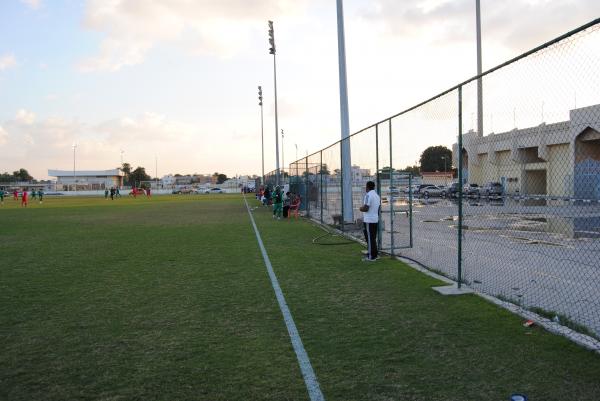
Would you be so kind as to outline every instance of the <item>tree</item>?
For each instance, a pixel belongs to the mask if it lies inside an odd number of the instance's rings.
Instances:
[[[386,166],[381,169],[379,175],[380,179],[390,179],[390,173],[392,173],[396,171],[395,169],[388,167],[390,166]]]
[[[322,164],[321,168],[319,172],[319,174],[324,175],[330,175],[330,173],[327,164]]]
[[[147,181],[151,180],[151,178],[146,172],[144,167],[142,167],[138,166],[135,170],[133,170],[129,176],[129,182],[134,185],[135,185],[139,182],[143,181]]]
[[[222,184],[228,179],[227,175],[223,174],[218,174],[217,177],[217,184]]]
[[[14,180],[17,181],[32,181],[33,177],[29,174],[27,170],[23,168],[21,168],[17,171],[13,171]]]
[[[419,176],[420,174],[420,167],[416,165],[412,165],[414,166],[406,166],[402,171],[410,173],[414,176]]]
[[[215,172],[212,176],[216,181],[217,184],[221,184],[225,182],[228,178],[227,175],[221,173]]]
[[[124,173],[124,177],[123,184],[126,185],[130,185],[130,179],[129,179],[131,172],[131,165],[128,163],[122,163],[120,170]]]
[[[422,152],[420,159],[421,172],[428,172],[451,171],[452,167],[452,151],[444,146],[435,146],[429,147]]]
[[[14,177],[13,175],[8,173],[9,172],[5,172],[5,173],[0,174],[0,182],[12,182],[14,181]]]

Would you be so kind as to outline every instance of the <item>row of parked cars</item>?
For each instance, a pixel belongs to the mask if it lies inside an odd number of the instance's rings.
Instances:
[[[453,183],[447,186],[439,186],[426,184],[416,185],[412,186],[412,195],[426,198],[431,197],[457,197],[461,190],[460,183]],[[463,195],[471,197],[496,197],[504,195],[504,190],[502,184],[497,182],[490,182],[481,187],[477,184],[467,184],[462,187],[462,191]],[[390,187],[389,190],[390,194],[399,194],[400,190],[395,187]],[[402,192],[409,193],[409,187],[405,187]]]
[[[224,191],[220,188],[215,187],[213,188],[200,188],[184,187],[182,188],[177,188],[172,191],[172,194],[217,194],[224,193]]]

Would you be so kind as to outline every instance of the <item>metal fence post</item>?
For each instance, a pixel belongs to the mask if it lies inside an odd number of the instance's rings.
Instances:
[[[394,228],[394,202],[392,189],[393,183],[393,172],[392,149],[392,120],[390,119],[388,120],[389,142],[389,151],[390,173],[390,197],[388,202],[390,207],[390,239],[391,243],[390,245],[391,249],[390,252],[393,257],[394,255],[395,249]]]
[[[409,173],[409,247],[412,248],[413,246],[413,217],[412,219],[413,213],[413,204],[412,177],[412,173]]]
[[[305,163],[306,181],[305,186],[306,206],[306,213],[308,218],[310,218],[310,192],[309,187],[310,181],[309,177],[308,164],[308,155],[305,159]]]
[[[320,221],[322,225],[323,223],[323,160],[322,151],[320,151],[320,167],[319,171],[320,181]]]
[[[458,197],[458,229],[457,264],[457,284],[459,289],[461,288],[462,276],[462,240],[463,218],[463,193],[462,189],[463,183],[463,159],[462,154],[463,150],[462,135],[462,86],[458,86],[458,91],[458,164],[458,178],[459,182]]]
[[[379,132],[378,128],[379,126],[378,123],[375,127],[376,144],[376,184],[377,192],[381,199],[381,188],[380,183],[381,183],[379,167]],[[378,222],[379,221],[377,233],[377,243],[378,249],[381,249],[382,238],[382,231],[381,206],[378,212],[379,214]]]
[[[341,202],[341,209],[340,228],[343,233],[344,230],[344,193],[343,189],[344,181],[343,177],[344,175],[343,171],[343,167],[341,164],[340,169],[340,185],[339,190],[340,188]],[[339,141],[340,145],[340,160],[343,160],[343,149],[342,151],[344,139]]]

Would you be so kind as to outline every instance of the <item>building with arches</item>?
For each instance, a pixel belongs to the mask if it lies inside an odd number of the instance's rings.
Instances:
[[[560,197],[571,197],[596,200],[600,199],[600,104],[587,107],[570,110],[570,120],[551,124],[542,123],[538,126],[478,137],[477,132],[471,131],[463,135],[463,149],[458,153],[458,144],[453,144],[453,162],[457,167],[459,154],[463,159],[463,184],[472,183],[482,185],[488,182],[502,182],[506,193],[516,194],[546,195]]]

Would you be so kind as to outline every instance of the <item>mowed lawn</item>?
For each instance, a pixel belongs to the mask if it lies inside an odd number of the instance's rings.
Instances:
[[[0,400],[309,400],[306,389],[241,195],[192,196],[180,195],[110,201],[88,198],[54,198],[22,210],[9,198],[0,211]],[[274,221],[265,207],[252,211],[326,400],[508,400],[511,393],[526,393],[530,400],[600,400],[600,356],[537,328],[523,328],[521,319],[474,296],[445,298],[430,289],[440,283],[388,257],[368,265],[360,261],[360,246],[353,244],[328,246],[311,243],[323,231],[307,221]],[[258,206],[250,196],[250,206]]]

